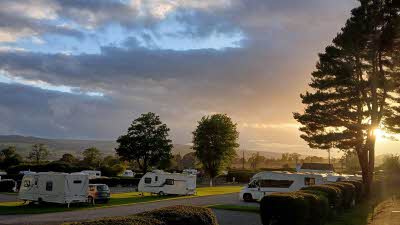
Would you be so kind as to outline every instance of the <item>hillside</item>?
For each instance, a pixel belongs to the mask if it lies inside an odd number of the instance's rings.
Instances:
[[[116,141],[93,140],[83,140],[61,139],[50,139],[34,137],[30,137],[15,135],[0,135],[0,149],[10,146],[15,146],[18,152],[24,156],[26,156],[30,150],[33,144],[45,144],[51,152],[51,159],[56,159],[60,158],[62,154],[67,153],[71,153],[78,156],[81,154],[84,149],[91,147],[95,147],[99,149],[103,154],[107,155],[111,155],[115,153],[114,149],[117,145]],[[188,145],[174,144],[173,154],[181,153],[179,154],[183,155],[192,151]]]

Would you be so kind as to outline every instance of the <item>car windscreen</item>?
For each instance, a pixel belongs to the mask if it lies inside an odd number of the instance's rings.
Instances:
[[[109,190],[108,186],[104,185],[100,185],[98,186],[97,187],[97,191],[109,191]]]

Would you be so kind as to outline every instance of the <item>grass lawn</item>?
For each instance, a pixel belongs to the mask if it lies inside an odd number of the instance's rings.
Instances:
[[[69,209],[66,205],[54,204],[32,205],[24,205],[22,201],[14,202],[0,202],[0,215],[13,214],[34,214],[67,211],[89,209],[108,207],[132,204],[146,202],[165,200],[171,199],[190,198],[198,196],[207,196],[223,194],[235,193],[240,191],[241,186],[221,186],[217,187],[205,187],[197,188],[197,196],[159,196],[147,194],[144,196],[140,196],[138,192],[120,193],[112,194],[110,201],[106,204],[98,204],[93,206],[86,204],[71,204]]]
[[[218,209],[226,210],[237,211],[246,212],[259,213],[259,207],[255,206],[251,206],[233,205],[226,205],[223,204],[219,205],[215,205],[209,206],[209,208]]]

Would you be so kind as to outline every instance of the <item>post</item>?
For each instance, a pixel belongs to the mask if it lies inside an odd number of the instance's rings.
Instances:
[[[328,152],[328,163],[331,164],[331,150],[329,147]]]
[[[243,149],[243,153],[242,164],[242,168],[244,171],[245,167],[245,154]]]

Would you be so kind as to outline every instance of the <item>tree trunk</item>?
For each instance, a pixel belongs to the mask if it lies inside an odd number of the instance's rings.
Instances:
[[[212,187],[213,187],[213,179],[215,178],[211,177],[210,176],[209,186]]]

